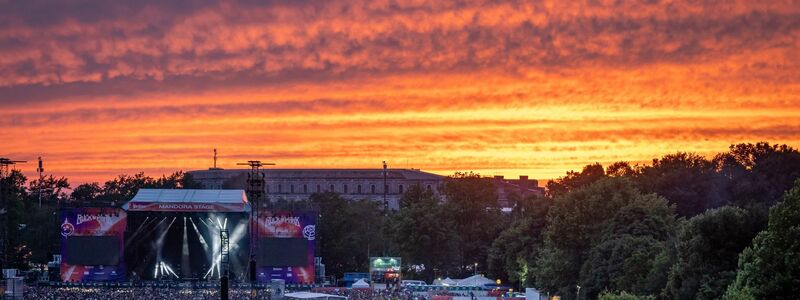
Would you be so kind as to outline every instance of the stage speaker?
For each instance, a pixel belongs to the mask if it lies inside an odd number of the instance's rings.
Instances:
[[[223,300],[228,300],[229,298],[229,281],[227,275],[226,276],[222,276],[220,279],[220,299]]]
[[[250,260],[249,265],[249,278],[251,282],[256,282],[257,278],[256,274],[256,264],[255,260]]]

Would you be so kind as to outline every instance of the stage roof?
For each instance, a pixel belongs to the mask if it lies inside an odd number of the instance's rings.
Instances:
[[[140,189],[132,200],[123,205],[123,209],[130,211],[149,211],[172,212],[241,212],[250,211],[250,207],[244,190],[209,190],[187,189]]]

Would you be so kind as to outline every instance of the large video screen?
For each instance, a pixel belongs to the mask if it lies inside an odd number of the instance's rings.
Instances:
[[[69,208],[61,210],[59,222],[60,234],[60,246],[62,257],[60,268],[61,281],[69,282],[103,282],[122,281],[126,280],[126,269],[123,246],[125,231],[127,227],[127,215],[124,210],[117,208],[83,207],[79,208]]]
[[[260,240],[258,252],[259,252],[258,262],[260,266],[306,266],[308,263],[308,241],[304,238],[265,238]]]
[[[69,236],[66,240],[66,255],[65,260],[68,264],[75,265],[104,265],[109,266],[118,264],[120,259],[120,242],[118,236]]]
[[[257,231],[257,244],[258,248],[257,261],[257,282],[268,283],[276,279],[284,280],[288,284],[310,284],[315,282],[315,253],[316,231],[316,217],[318,213],[311,211],[281,211],[261,210],[252,222]]]

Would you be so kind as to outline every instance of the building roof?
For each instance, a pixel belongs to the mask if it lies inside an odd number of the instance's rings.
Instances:
[[[262,169],[268,179],[286,179],[301,178],[306,179],[310,178],[337,179],[358,178],[363,179],[370,178],[379,179],[383,178],[383,169]],[[416,169],[393,169],[387,169],[387,179],[424,180],[442,180],[444,176],[426,172]],[[251,171],[250,169],[216,169],[212,170],[196,170],[186,172],[199,179],[211,176],[216,177],[232,177],[241,174],[245,174]]]

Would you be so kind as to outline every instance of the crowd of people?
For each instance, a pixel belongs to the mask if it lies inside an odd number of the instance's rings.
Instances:
[[[344,296],[349,299],[358,300],[421,300],[428,299],[427,295],[415,294],[409,290],[403,288],[381,289],[368,289],[326,288],[321,289],[315,289],[311,291],[333,295]]]
[[[24,291],[24,299],[60,300],[76,300],[80,299],[93,300],[149,299],[160,300],[197,300],[220,299],[220,288],[180,286],[139,286],[127,287],[119,286],[115,287],[65,286],[25,286]],[[468,297],[473,299],[477,296],[485,296],[486,292],[468,291],[454,291],[442,290],[416,291],[400,286],[385,289],[328,287],[316,287],[309,291],[313,292],[346,297],[353,300],[426,300],[456,297]],[[272,291],[267,288],[247,288],[239,286],[229,288],[229,299],[235,300],[256,299],[272,299]],[[295,292],[286,289],[285,293]]]
[[[202,288],[174,288],[152,287],[63,287],[41,286],[31,286],[25,288],[24,299],[59,300],[112,300],[135,299],[172,300],[201,300],[220,299],[220,293],[218,289]],[[391,289],[356,289],[338,288],[319,292],[333,295],[342,296],[356,300],[427,300],[431,297],[426,294],[414,294],[409,290],[401,288]],[[258,299],[271,299],[270,291],[266,289],[256,289],[232,288],[229,292],[229,299],[233,300]]]
[[[59,300],[113,300],[142,299],[165,300],[203,300],[220,299],[220,293],[218,289],[184,289],[168,288],[146,287],[129,287],[125,288],[117,287],[65,287],[34,286],[25,288],[24,295],[24,299]],[[233,300],[258,299],[270,299],[269,290],[255,290],[234,288],[229,291],[229,299]]]

